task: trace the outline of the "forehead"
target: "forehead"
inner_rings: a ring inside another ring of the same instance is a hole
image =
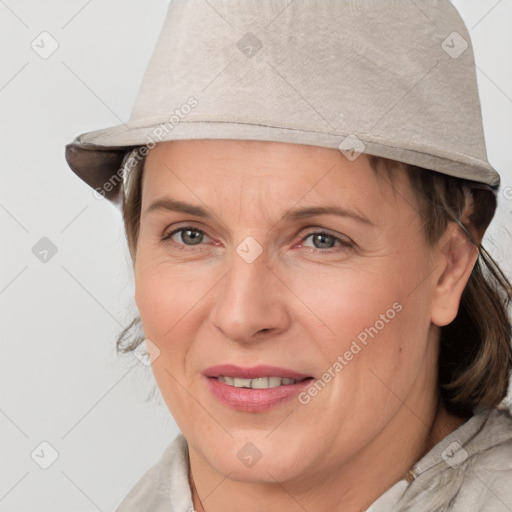
[[[389,174],[375,171],[367,155],[362,154],[353,161],[347,159],[339,150],[299,144],[259,141],[221,140],[185,140],[159,143],[147,156],[144,168],[143,187],[143,206],[168,194],[196,202],[203,200],[224,207],[246,204],[285,209],[298,202],[304,205],[311,203],[348,204],[375,212],[387,206],[397,208],[397,199],[403,198],[406,206],[412,199],[405,173],[399,173],[391,179]]]

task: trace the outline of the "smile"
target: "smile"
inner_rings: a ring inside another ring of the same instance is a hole
[[[203,373],[205,384],[210,396],[224,406],[238,411],[249,412],[265,412],[292,400],[312,383],[312,376],[287,368],[263,365],[252,367],[244,367],[226,364],[208,368]]]
[[[226,384],[237,388],[266,389],[295,384],[297,381],[294,379],[286,377],[270,376],[260,377],[251,379],[245,378],[235,378],[227,376],[218,376],[217,380]]]

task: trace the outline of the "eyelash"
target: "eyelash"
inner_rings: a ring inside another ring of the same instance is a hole
[[[328,248],[324,249],[312,247],[307,247],[311,252],[316,253],[318,252],[323,253],[336,253],[353,247],[352,242],[341,238],[325,230],[321,229],[317,231],[312,231],[303,235],[301,239],[301,243],[313,235],[323,235],[331,237],[337,242],[339,242],[338,249],[332,248]],[[185,244],[179,244],[171,240],[170,240],[175,234],[189,230],[208,236],[204,231],[193,226],[184,226],[179,228],[178,228],[163,236],[162,241],[163,242],[171,241],[171,243],[175,244],[183,250],[194,250],[194,245],[188,246]]]

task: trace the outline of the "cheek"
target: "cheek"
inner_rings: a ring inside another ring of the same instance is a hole
[[[145,337],[155,344],[159,352],[159,357],[152,364],[153,373],[168,404],[174,411],[175,407],[169,401],[180,402],[179,394],[180,386],[173,377],[180,383],[186,382],[193,386],[198,377],[193,372],[194,367],[192,364],[194,343],[198,337],[198,329],[212,303],[209,294],[219,277],[211,270],[184,265],[172,265],[165,261],[159,261],[143,253],[138,257],[135,269],[135,299],[140,315]]]
[[[183,391],[185,383],[191,384],[186,375],[186,361],[194,335],[194,306],[200,298],[200,290],[194,292],[198,287],[196,283],[194,287],[184,285],[182,276],[175,272],[164,272],[155,264],[141,264],[136,268],[135,277],[136,286],[135,293],[136,302],[139,310],[145,337],[151,341],[158,356],[152,359],[152,371],[163,398],[174,419],[181,428],[186,424],[187,417],[194,416],[193,405],[187,393]]]
[[[135,300],[148,338],[154,337],[156,341],[167,339],[185,323],[189,315],[194,315],[194,309],[205,295],[211,286],[205,276],[199,273],[190,271],[185,267],[172,266],[165,262],[156,261],[152,258],[146,258],[144,254],[138,259],[135,269]]]
[[[176,309],[171,307],[176,301],[176,297],[173,297],[173,291],[177,288],[170,288],[165,279],[159,279],[155,272],[141,270],[136,272],[135,281],[135,299],[140,315],[146,337],[158,342],[161,337],[163,332],[171,327],[172,318],[168,317],[173,315]]]
[[[342,339],[354,338],[366,328],[378,323],[381,328],[381,315],[386,315],[389,309],[389,316],[394,318],[397,306],[393,310],[393,304],[400,301],[400,288],[394,280],[387,279],[381,269],[347,267],[335,270],[331,269],[313,273],[304,272],[299,276],[295,276],[293,288],[297,296],[309,309],[311,318],[316,317],[335,336]]]
[[[407,380],[422,362],[430,321],[427,282],[422,284],[419,277],[428,272],[420,259],[409,253],[406,259],[400,258],[398,254],[366,263],[360,266],[353,264],[340,268],[335,272],[331,269],[308,273],[303,271],[300,276],[289,276],[290,286],[307,309],[302,304],[299,322],[313,333],[326,371],[342,356],[342,365],[348,369],[352,367],[350,381],[359,380],[363,374],[371,369],[389,379],[399,373]]]

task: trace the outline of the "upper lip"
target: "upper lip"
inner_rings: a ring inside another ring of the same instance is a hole
[[[299,381],[311,376],[309,375],[303,374],[290,369],[264,365],[260,365],[252,367],[242,367],[229,364],[218,365],[207,368],[203,373],[205,376],[215,378],[221,376],[236,378],[254,379],[260,377],[277,377],[290,378]]]

